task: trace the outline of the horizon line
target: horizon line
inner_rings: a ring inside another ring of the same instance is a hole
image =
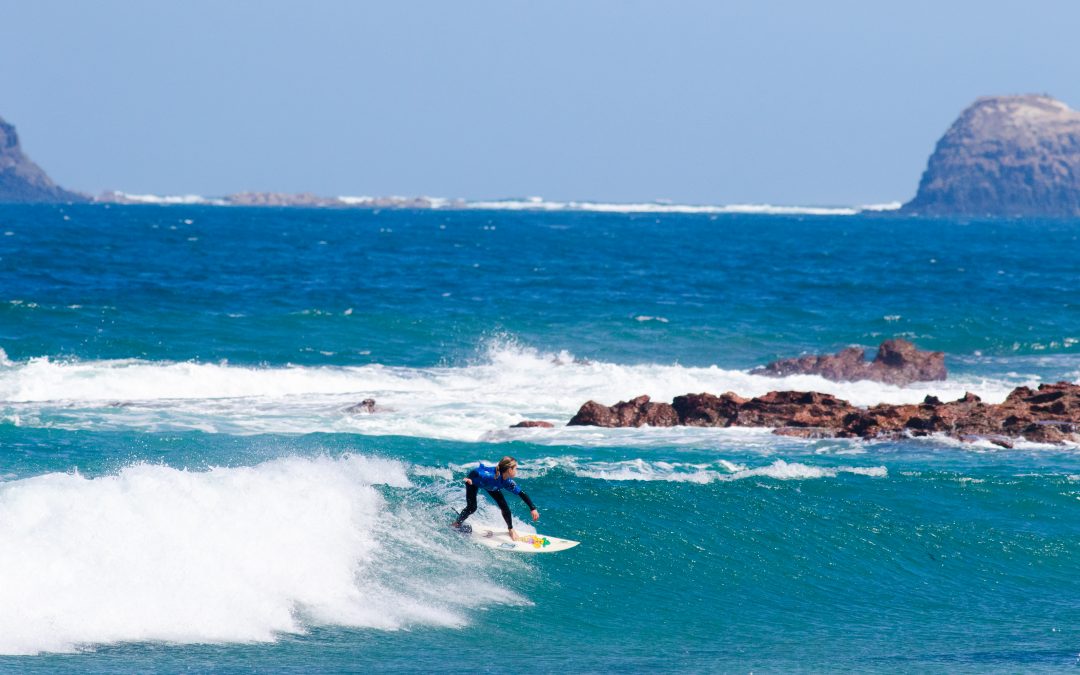
[[[820,206],[806,205],[782,205],[766,203],[688,204],[662,199],[649,201],[623,202],[585,200],[547,200],[539,196],[486,199],[447,198],[426,196],[348,196],[322,197],[309,193],[241,192],[219,197],[208,197],[196,194],[175,195],[138,194],[112,190],[90,199],[95,203],[133,205],[173,205],[287,207],[362,208],[407,208],[441,210],[565,211],[619,213],[748,214],[791,215],[853,215],[866,212],[885,212],[899,210],[903,202],[894,201],[875,204]]]

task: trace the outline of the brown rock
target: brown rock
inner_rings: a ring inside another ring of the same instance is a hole
[[[638,427],[646,425],[660,427],[680,426],[679,417],[672,405],[665,403],[652,403],[649,396],[643,395],[626,402],[621,401],[613,406],[607,407],[593,401],[588,401],[570,421],[567,425],[588,425],[606,427]]]
[[[553,428],[553,424],[547,421],[525,420],[510,426],[510,428]]]
[[[997,435],[975,435],[965,434],[958,437],[960,441],[967,443],[972,443],[982,441],[986,441],[1003,448],[1011,449],[1015,446],[1013,440],[1005,436]]]
[[[940,433],[969,442],[984,439],[1007,448],[1017,438],[1049,443],[1080,442],[1080,385],[1064,382],[1040,385],[1037,391],[1024,387],[1016,388],[1002,404],[987,404],[969,392],[956,401],[945,403],[929,395],[921,404],[899,405],[881,404],[866,409],[858,408],[832,395],[815,392],[776,391],[748,400],[729,392],[719,397],[706,393],[677,396],[671,405],[652,402],[646,395],[608,407],[592,401],[584,404],[569,424],[611,427],[684,425],[724,427],[731,426],[773,427],[776,434],[809,438],[835,437],[896,438]]]
[[[939,381],[947,379],[947,373],[944,363],[944,352],[931,352],[918,350],[912,343],[902,339],[886,340],[880,345],[876,357],[868,368],[875,376],[865,378],[902,386],[912,382],[927,381]]]
[[[741,406],[736,419],[738,426],[751,426],[780,427],[784,426],[841,428],[844,417],[858,410],[854,406],[832,395],[815,392],[775,391],[762,396],[752,399]]]
[[[1036,422],[1031,424],[1023,430],[1022,437],[1029,441],[1043,443],[1061,443],[1070,439],[1071,435],[1069,427],[1063,427],[1056,423],[1050,422]]]
[[[903,386],[912,382],[945,380],[947,376],[943,353],[918,350],[912,343],[902,339],[886,340],[880,345],[873,361],[866,363],[864,350],[856,347],[849,347],[833,355],[809,356],[779,360],[752,371],[751,374],[780,377],[797,374],[815,374],[833,381],[870,380]]]
[[[786,426],[774,429],[772,433],[778,435],[802,438],[807,439],[818,439],[835,438],[837,434],[836,430],[823,427],[794,427]]]
[[[375,399],[368,398],[358,403],[345,408],[343,412],[354,413],[369,413],[367,414],[375,413],[377,409]]]
[[[775,361],[764,366],[753,370],[750,374],[780,377],[801,374],[817,374],[834,381],[847,381],[855,379],[862,379],[861,374],[866,369],[865,352],[861,348],[849,347],[833,355],[806,356]]]
[[[672,404],[682,425],[711,427],[722,426],[731,426],[738,414],[739,406],[747,401],[730,391],[718,397],[709,393],[691,394],[675,397]]]

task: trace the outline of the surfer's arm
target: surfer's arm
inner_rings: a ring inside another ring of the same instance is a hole
[[[539,519],[539,513],[536,507],[529,496],[523,491],[519,489],[518,494],[525,503],[530,509],[532,519],[535,521]]]

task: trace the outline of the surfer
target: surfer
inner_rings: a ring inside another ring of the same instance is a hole
[[[509,455],[500,460],[497,466],[486,466],[481,462],[477,468],[472,470],[465,479],[466,487],[466,506],[451,526],[460,529],[463,523],[477,508],[477,493],[482,486],[498,505],[508,528],[511,539],[516,541],[518,538],[513,526],[511,511],[501,490],[506,489],[518,495],[530,509],[532,520],[539,520],[539,512],[529,497],[513,479],[517,472],[517,460]]]

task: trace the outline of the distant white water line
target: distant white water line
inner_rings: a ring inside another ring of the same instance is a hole
[[[630,203],[579,201],[556,201],[535,197],[519,199],[467,200],[425,196],[411,197],[394,196],[386,197],[356,196],[343,195],[324,199],[321,205],[361,208],[425,208],[435,210],[478,210],[624,213],[687,214],[703,214],[707,215],[736,214],[838,216],[856,215],[863,212],[880,212],[897,210],[902,206],[900,202],[854,206],[822,206],[778,205],[762,203],[741,203],[722,205],[700,205],[663,202],[644,202]],[[137,204],[227,206],[233,205],[227,197],[206,197],[199,195],[161,195],[118,192],[112,193],[116,202]]]
[[[641,203],[615,203],[580,201],[561,202],[544,200],[540,198],[529,198],[522,200],[502,200],[465,202],[464,206],[471,209],[500,210],[577,211],[620,213],[639,213],[726,214],[810,215],[855,215],[859,210],[852,207],[779,206],[768,204],[698,205],[688,205],[657,202]]]
[[[883,212],[899,210],[902,206],[902,202],[896,201],[878,204],[863,205],[858,207],[859,211],[876,212]]]
[[[184,195],[170,195],[136,194],[116,192],[114,194],[118,200],[138,204],[169,205],[225,205],[224,200],[209,198],[192,194]]]

